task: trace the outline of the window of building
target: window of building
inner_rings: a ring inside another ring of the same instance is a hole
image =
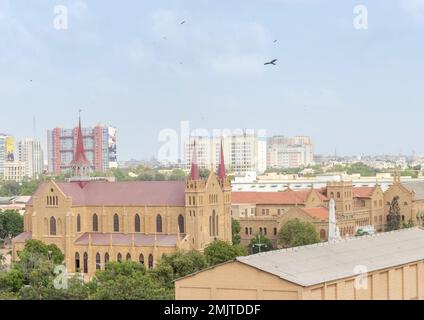
[[[264,234],[267,235],[267,228],[265,226],[264,230]]]
[[[321,229],[320,232],[320,236],[321,240],[325,240],[326,238],[326,233],[325,229]]]
[[[93,232],[97,232],[99,231],[98,224],[98,215],[95,213],[94,212],[92,219],[92,228]],[[118,219],[118,231],[119,229],[119,217]]]
[[[131,254],[129,253],[127,253],[126,257],[126,261],[131,261]]]
[[[77,232],[81,232],[81,217],[79,213],[77,216]]]
[[[143,266],[145,263],[144,256],[145,255],[141,254],[139,256],[139,261]]]
[[[96,256],[96,270],[100,270],[101,268],[101,260],[100,253],[97,253]]]
[[[259,234],[262,235],[263,234],[263,230],[261,226],[259,229]]]
[[[83,267],[84,271],[83,271],[85,274],[88,273],[88,254],[85,252],[83,256]]]
[[[274,235],[277,235],[277,228],[274,228],[274,233],[273,231]]]
[[[50,235],[56,235],[56,219],[53,217],[51,217],[50,220]]]
[[[136,214],[135,217],[135,232],[137,233],[141,232],[141,222],[139,214]]]
[[[159,213],[156,218],[156,232],[159,233],[163,232],[162,219],[161,215]]]
[[[105,265],[109,262],[110,258],[109,254],[107,253],[105,253],[104,261]]]
[[[252,235],[253,231],[253,230],[250,226],[249,230],[249,234]]]
[[[76,252],[75,255],[75,270],[76,272],[80,272],[80,256],[78,252]]]
[[[249,231],[247,227],[245,229],[245,235],[248,235],[249,233]]]
[[[337,198],[340,198],[341,196],[340,192],[337,192]]]
[[[114,224],[114,232],[119,232],[120,228],[120,224],[119,226],[120,223],[118,214],[115,214],[113,219],[114,221],[113,226]]]
[[[148,260],[148,265],[149,269],[152,269],[154,264],[154,261],[153,256],[154,255],[150,254]]]
[[[406,202],[404,202],[404,205],[407,206],[409,204]]]
[[[122,254],[120,253],[118,253],[117,257],[117,261],[120,262],[122,262]]]
[[[181,234],[185,233],[185,223],[183,215],[180,214],[178,218],[179,233],[181,233]]]

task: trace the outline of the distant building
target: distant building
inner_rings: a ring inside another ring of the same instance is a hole
[[[222,142],[226,162],[226,166],[230,172],[237,174],[244,174],[251,172],[263,173],[266,169],[266,139],[258,137],[256,134],[242,134],[222,137],[192,137],[185,142],[185,169],[189,171],[192,158],[194,144],[196,141],[197,159],[199,167],[205,169],[210,169],[212,165],[216,169],[219,163],[220,147]]]
[[[23,181],[26,176],[26,163],[24,162],[17,161],[9,162],[5,161],[7,162],[4,162],[3,171],[3,179],[6,181],[16,181],[18,182]]]
[[[267,152],[267,168],[296,168],[313,164],[314,162],[314,154],[312,141],[310,137],[300,136],[291,137],[279,136],[275,136],[268,139]]]
[[[4,173],[4,164],[7,162],[12,162],[15,160],[14,157],[14,137],[10,135],[6,134],[1,134],[0,132],[0,177],[2,177]]]
[[[43,173],[44,161],[43,151],[41,146],[41,142],[33,139],[25,139],[18,142],[18,147],[17,149],[19,162],[25,163],[25,169],[24,176],[31,178],[35,178],[39,176],[39,175]]]
[[[96,125],[98,126],[82,129],[83,137],[83,142],[88,160],[91,164],[91,171],[98,172],[104,172],[113,167],[117,167],[116,128],[102,125]],[[48,131],[48,169],[50,173],[58,175],[63,173],[67,173],[71,172],[71,163],[76,150],[77,134],[77,126],[73,129],[56,128]]]

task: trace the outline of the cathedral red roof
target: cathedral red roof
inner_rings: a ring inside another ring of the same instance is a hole
[[[87,181],[83,188],[76,182],[57,182],[58,186],[66,196],[72,197],[72,206],[142,206],[146,205],[153,206],[185,206],[185,181],[151,181],[119,182]],[[40,195],[48,183],[42,183],[33,196]],[[32,205],[32,197],[28,204]]]
[[[354,187],[353,190],[353,197],[362,198],[369,198],[371,197],[374,190],[374,187]]]

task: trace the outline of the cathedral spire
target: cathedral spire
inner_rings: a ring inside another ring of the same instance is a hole
[[[196,141],[194,141],[193,153],[192,160],[191,168],[191,172],[190,177],[191,175],[191,180],[198,180],[200,179],[199,170],[197,159]]]
[[[87,176],[91,165],[86,156],[83,141],[83,136],[81,122],[81,110],[78,111],[80,112],[79,119],[79,123],[77,131],[77,136],[76,147],[73,161],[71,162],[71,166],[73,170],[73,174],[76,176],[81,177]]]
[[[220,160],[218,168],[218,176],[221,181],[223,181],[226,177],[225,161],[224,158],[223,143],[221,138],[221,145],[220,156]]]

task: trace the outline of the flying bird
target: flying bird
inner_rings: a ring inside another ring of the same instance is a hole
[[[276,61],[279,59],[272,59],[274,60],[264,63],[264,65],[276,65]]]
[[[276,43],[277,41],[278,40],[274,40],[273,43]]]
[[[185,19],[184,22],[183,20],[180,24],[182,25],[186,23]]]

